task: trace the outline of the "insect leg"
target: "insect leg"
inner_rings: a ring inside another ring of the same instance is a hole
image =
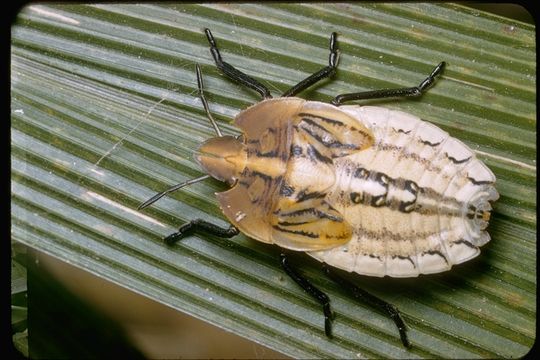
[[[293,96],[306,89],[317,82],[325,78],[333,76],[336,72],[339,55],[337,48],[337,44],[336,40],[337,34],[333,32],[330,38],[330,46],[329,65],[317,72],[313,74],[288,90],[281,96],[286,97]]]
[[[272,97],[268,89],[262,84],[256,80],[238,70],[229,64],[223,61],[221,57],[220,53],[217,47],[216,42],[210,30],[205,28],[205,31],[208,41],[210,44],[210,50],[217,67],[227,76],[232,79],[243,85],[248,87],[256,91],[265,99],[271,98]]]
[[[172,245],[184,237],[192,234],[195,232],[203,232],[222,237],[229,238],[238,235],[239,231],[236,227],[232,225],[228,228],[223,228],[211,223],[201,219],[195,219],[181,226],[177,232],[167,236],[164,240],[167,245]]]
[[[318,301],[323,307],[323,311],[325,319],[325,333],[327,337],[332,338],[332,329],[331,322],[335,316],[330,307],[330,300],[328,296],[323,292],[314,286],[311,282],[296,271],[289,263],[287,256],[282,252],[280,256],[281,260],[281,265],[285,272],[301,287],[310,295]]]
[[[391,304],[373,295],[362,289],[330,270],[330,268],[323,264],[323,271],[333,280],[341,286],[349,290],[355,298],[364,302],[388,315],[395,323],[399,331],[401,341],[406,348],[410,348],[411,344],[408,339],[404,322],[397,308]]]
[[[331,104],[338,106],[345,102],[353,100],[357,100],[376,99],[394,97],[415,97],[420,96],[435,82],[436,78],[443,70],[445,66],[445,62],[441,62],[434,68],[428,77],[417,86],[408,88],[386,89],[354,93],[342,94],[337,96],[332,100]]]

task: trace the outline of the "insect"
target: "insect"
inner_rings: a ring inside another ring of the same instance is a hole
[[[231,189],[216,194],[221,209],[232,225],[224,229],[198,218],[181,226],[177,232],[164,239],[170,245],[197,230],[231,238],[241,232],[261,242],[275,244],[284,249],[304,252],[322,262],[325,273],[351,291],[353,295],[388,314],[397,325],[403,346],[410,347],[403,320],[395,307],[361,289],[336,273],[333,268],[370,276],[411,277],[445,271],[478,255],[479,247],[491,240],[486,230],[490,216],[491,202],[498,198],[493,174],[466,145],[435,126],[407,113],[373,106],[341,105],[346,101],[422,95],[434,82],[445,66],[444,61],[437,65],[425,80],[415,87],[379,90],[337,95],[330,104],[302,99],[294,96],[317,82],[335,74],[339,57],[335,33],[331,33],[329,65],[297,84],[278,98],[273,98],[265,86],[222,60],[214,38],[209,29],[205,29],[212,56],[217,66],[226,76],[258,92],[263,100],[238,114],[233,123],[243,132],[240,137],[223,136],[211,114],[204,93],[200,66],[196,66],[199,94],[207,115],[218,136],[202,143],[194,157],[208,175],[177,184],[141,204],[140,210],[173,191],[211,176],[230,185]],[[325,318],[325,333],[331,338],[332,313],[329,297],[293,268],[283,252],[280,263],[287,274],[322,305]]]

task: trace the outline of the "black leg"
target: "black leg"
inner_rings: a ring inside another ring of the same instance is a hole
[[[281,265],[285,272],[301,287],[310,295],[318,301],[323,307],[323,311],[325,319],[325,333],[327,337],[332,338],[332,328],[331,323],[334,317],[334,315],[330,307],[330,301],[327,295],[323,292],[314,286],[311,282],[296,271],[291,267],[285,254],[283,252],[280,256],[281,260]]]
[[[208,222],[201,219],[197,219],[189,222],[181,226],[177,232],[167,236],[164,240],[167,245],[172,245],[184,237],[199,231],[222,237],[229,238],[239,234],[239,230],[234,226],[232,225],[228,228],[222,228],[214,224]]]
[[[417,86],[408,88],[387,89],[345,94],[338,95],[332,100],[332,104],[338,106],[345,102],[353,100],[359,100],[374,99],[394,97],[416,97],[422,95],[434,82],[436,76],[442,72],[445,66],[445,62],[441,62],[434,68],[429,76]]]
[[[339,58],[338,53],[336,40],[337,34],[333,32],[330,38],[330,46],[329,65],[305,79],[287,91],[281,96],[288,97],[293,96],[304,90],[310,86],[323,79],[334,75],[336,71],[337,67],[338,59]]]
[[[397,308],[394,306],[358,287],[335,273],[327,266],[323,264],[323,269],[326,274],[337,283],[351,292],[355,298],[364,302],[388,315],[394,322],[398,328],[401,340],[405,347],[410,348],[411,346],[407,336],[405,324],[404,323]]]
[[[220,53],[217,47],[216,42],[210,30],[209,29],[205,29],[206,36],[210,44],[210,50],[217,67],[227,76],[241,84],[250,88],[258,92],[265,99],[272,97],[269,91],[266,87],[256,80],[236,69],[232,66],[222,60]]]

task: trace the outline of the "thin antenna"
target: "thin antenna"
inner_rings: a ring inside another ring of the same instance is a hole
[[[177,190],[181,188],[201,181],[206,179],[210,177],[210,175],[203,175],[203,176],[180,183],[172,186],[164,191],[159,193],[155,195],[151,198],[141,204],[137,209],[141,210],[147,207],[160,199],[166,195]],[[196,70],[198,89],[199,96],[201,100],[207,116],[211,123],[218,137],[222,137],[223,136],[216,122],[212,116],[210,112],[208,104],[204,94],[203,87],[203,80],[201,70],[199,64],[196,64]]]
[[[210,177],[210,175],[203,175],[203,176],[180,183],[173,186],[164,191],[157,194],[140,205],[137,209],[141,210],[147,207],[160,199],[164,196],[181,188],[201,181],[206,179]]]
[[[203,87],[203,80],[201,70],[199,64],[196,64],[196,70],[199,96],[203,104],[203,106],[207,115],[207,116],[211,123],[218,137],[222,137],[223,136],[216,122],[210,113],[208,104],[204,94]]]

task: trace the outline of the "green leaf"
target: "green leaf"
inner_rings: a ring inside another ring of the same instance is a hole
[[[534,26],[448,3],[225,4],[173,5],[92,4],[32,5],[22,10],[12,30],[11,87],[12,238],[146,296],[293,357],[348,358],[366,357],[433,358],[521,357],[529,351],[536,337],[536,54]],[[277,95],[327,64],[329,34],[337,30],[340,53],[339,69],[335,78],[300,94],[305,99],[327,101],[339,93],[417,85],[440,60],[448,61],[448,67],[435,86],[421,98],[377,101],[378,105],[404,110],[436,124],[470,146],[495,173],[501,198],[496,204],[489,230],[493,238],[478,258],[447,273],[410,279],[379,279],[351,276],[352,281],[399,307],[408,325],[413,349],[403,348],[392,320],[353,299],[321,273],[319,264],[302,253],[291,258],[301,271],[330,296],[336,316],[333,341],[325,337],[321,307],[280,271],[278,249],[241,236],[228,240],[192,235],[170,249],[160,240],[186,221],[199,218],[226,226],[213,194],[227,187],[213,179],[193,185],[163,199],[139,213],[136,205],[171,185],[203,174],[191,156],[198,143],[214,135],[196,92],[195,63],[201,64],[210,108],[225,134],[239,134],[230,122],[239,111],[260,100],[257,94],[226,79],[215,67],[202,29],[211,28],[226,61],[263,82]]]

